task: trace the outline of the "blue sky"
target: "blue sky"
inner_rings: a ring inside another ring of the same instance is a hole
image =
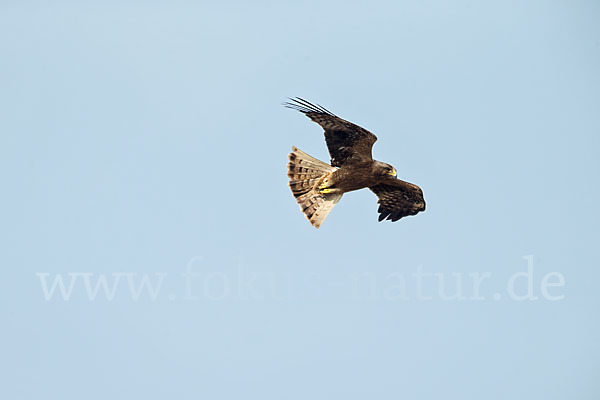
[[[0,291],[2,398],[361,399],[365,398],[448,399],[596,399],[600,393],[597,377],[600,366],[598,272],[600,88],[600,7],[594,1],[314,2],[3,2],[0,6],[0,171],[4,188],[2,199],[3,285]],[[395,223],[378,223],[376,198],[369,190],[346,194],[317,232],[303,217],[287,186],[286,163],[292,144],[321,160],[329,160],[321,129],[302,115],[280,105],[288,97],[304,97],[377,134],[374,157],[397,167],[399,177],[422,187],[428,211]]]

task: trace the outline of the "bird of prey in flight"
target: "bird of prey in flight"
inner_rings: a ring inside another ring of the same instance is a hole
[[[331,158],[331,165],[310,156],[294,146],[289,156],[288,170],[289,186],[302,211],[315,228],[319,228],[326,217],[344,193],[364,188],[368,188],[378,196],[379,212],[379,221],[386,220],[396,221],[403,217],[413,215],[426,209],[422,191],[418,186],[398,179],[396,169],[389,164],[374,160],[372,156],[372,147],[377,138],[374,134],[335,115],[326,109],[300,98],[296,98],[284,103],[286,107],[300,111],[323,128],[326,142]]]

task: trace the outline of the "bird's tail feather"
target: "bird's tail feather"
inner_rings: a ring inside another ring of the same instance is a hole
[[[288,169],[289,185],[292,192],[300,206],[302,211],[312,225],[318,228],[335,205],[341,198],[343,194],[335,193],[324,194],[319,192],[318,187],[323,180],[336,170],[336,168],[305,153],[295,147],[293,147],[289,157]]]

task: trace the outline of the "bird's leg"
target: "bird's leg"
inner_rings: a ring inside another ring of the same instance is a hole
[[[325,176],[322,180],[317,186],[318,191],[323,194],[328,194],[335,193],[339,192],[339,189],[332,187],[333,185],[330,186],[330,183],[329,176]]]

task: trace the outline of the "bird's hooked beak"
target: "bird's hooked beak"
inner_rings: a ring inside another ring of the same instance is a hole
[[[388,174],[394,177],[397,177],[397,172],[395,168],[393,166],[392,169]]]

